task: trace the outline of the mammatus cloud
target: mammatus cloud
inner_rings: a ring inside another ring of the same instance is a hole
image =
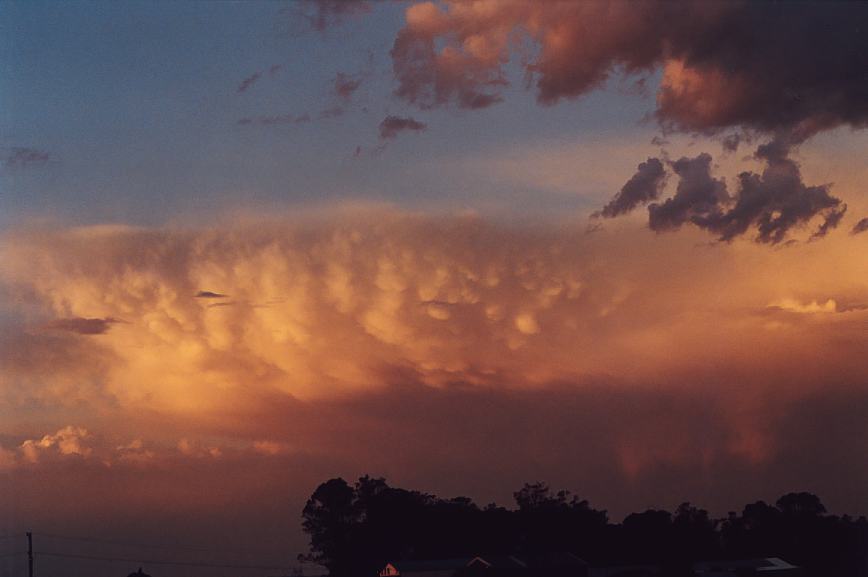
[[[50,154],[46,151],[34,148],[24,147],[10,147],[7,151],[2,159],[2,167],[9,169],[18,169],[44,165],[51,159]]]
[[[650,158],[645,162],[641,163],[638,167],[636,174],[625,184],[617,195],[599,212],[600,216],[611,218],[631,211],[640,204],[645,204],[658,198],[666,181],[666,173],[662,162],[656,158]]]
[[[753,230],[757,233],[755,239],[759,243],[777,244],[787,239],[790,232],[819,217],[823,220],[810,238],[814,240],[824,236],[839,225],[847,206],[829,193],[829,185],[808,186],[803,183],[798,164],[787,156],[789,150],[774,142],[759,147],[757,154],[767,165],[761,174],[745,171],[738,175],[738,189],[732,195],[723,179],[714,178],[711,174],[712,157],[706,152],[692,158],[684,157],[669,164],[679,181],[674,195],[659,203],[651,203],[648,207],[650,228],[658,232],[676,230],[687,223],[716,234],[721,241],[730,241]],[[658,182],[662,179],[663,165],[657,158],[641,164],[638,171],[615,198],[599,213],[609,218],[628,212],[640,204],[648,203],[659,190]],[[652,160],[657,162],[654,172],[647,168]],[[658,164],[660,173],[655,172]]]
[[[410,117],[399,117],[390,115],[383,119],[379,126],[379,133],[380,139],[384,141],[394,139],[402,132],[408,131],[413,132],[420,132],[427,129],[427,124],[416,120]]]
[[[333,475],[385,474],[398,484],[510,503],[510,494],[533,474],[623,511],[685,497],[721,511],[766,494],[782,494],[795,479],[820,494],[834,494],[843,511],[868,511],[864,491],[868,470],[857,458],[866,448],[866,309],[846,305],[866,302],[862,238],[843,235],[774,252],[750,244],[701,246],[641,229],[585,235],[583,226],[511,226],[469,217],[423,216],[376,210],[293,219],[236,221],[234,225],[196,229],[86,228],[10,232],[2,240],[0,285],[32,318],[5,318],[0,337],[0,408],[5,416],[0,459],[21,518],[36,525],[63,522],[73,528],[126,514],[135,532],[151,528],[160,536],[184,518],[202,532],[247,526],[285,542],[298,536],[298,511],[317,483]],[[99,339],[68,331],[44,331],[35,319],[123,318]],[[199,291],[233,295],[235,306],[209,308],[220,299],[194,298]],[[582,455],[583,468],[563,455]],[[0,502],[0,519],[10,505]]]
[[[850,234],[856,235],[868,231],[868,217],[859,220],[853,227]]]
[[[222,407],[240,408],[265,395],[277,394],[309,399],[380,388],[401,374],[432,387],[459,381],[483,386],[536,387],[552,381],[580,381],[589,375],[616,374],[622,379],[681,371],[690,358],[659,353],[670,347],[692,350],[696,330],[721,343],[716,350],[741,368],[759,362],[746,337],[730,341],[729,329],[744,335],[750,325],[758,338],[766,338],[766,319],[735,315],[728,310],[753,311],[791,295],[798,286],[806,300],[865,300],[842,262],[817,260],[815,276],[781,272],[761,286],[736,286],[751,277],[745,268],[712,265],[678,239],[662,236],[636,241],[637,232],[622,239],[603,232],[511,229],[471,218],[438,219],[377,212],[368,216],[302,223],[265,223],[216,231],[122,230],[87,229],[12,235],[3,244],[3,285],[43,318],[79,319],[64,330],[31,332],[27,327],[5,330],[1,349],[3,369],[0,390],[17,403],[32,399],[125,406],[194,414]],[[778,350],[803,351],[824,334],[818,328],[806,335],[777,328]],[[689,160],[680,177],[684,187],[698,187],[708,175],[701,161]],[[824,294],[810,283],[827,269],[842,286],[843,296]],[[684,317],[685,311],[707,309],[707,301],[727,303],[727,310],[705,318]],[[212,307],[216,298],[193,297],[201,292],[233,295],[233,306]],[[652,271],[638,262],[683,262],[683,268]],[[707,218],[692,200],[692,212],[669,211],[680,219]],[[784,269],[791,258],[776,254],[775,271]],[[107,332],[107,319],[122,319]],[[775,366],[782,376],[791,370]],[[628,369],[620,359],[632,359]],[[200,288],[220,287],[219,293]]]

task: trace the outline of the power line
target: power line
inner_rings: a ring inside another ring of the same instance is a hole
[[[245,551],[234,551],[227,549],[206,548],[152,544],[135,543],[84,537],[65,536],[61,535],[40,533],[33,534],[44,538],[94,543],[125,547],[154,549],[177,550],[181,550],[212,553],[215,552],[239,552],[248,553]]]
[[[17,556],[25,555],[27,553],[22,551],[23,552],[17,552],[0,554],[0,558],[12,557]]]
[[[259,553],[247,550],[220,548],[211,548],[170,545],[135,543],[101,539],[88,537],[81,537],[60,535],[56,534],[34,533],[35,536],[53,539],[66,540],[102,544],[123,547],[185,551],[190,551],[212,553],[227,553],[251,555],[255,555]]]
[[[59,553],[40,551],[38,555],[42,556],[100,561],[138,563],[140,564],[212,568],[253,569],[287,571],[292,568],[285,566],[248,565],[232,564],[224,564],[201,562],[172,561],[162,560],[156,560],[126,557],[107,557],[73,554]]]

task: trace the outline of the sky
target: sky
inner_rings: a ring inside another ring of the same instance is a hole
[[[577,494],[618,521],[631,511],[692,501],[718,515],[792,491],[815,491],[833,514],[868,515],[868,418],[868,163],[868,5],[855,3],[417,1],[179,2],[6,2],[0,11],[0,576],[21,574],[24,531],[34,531],[41,575],[122,575],[138,565],[106,558],[291,567],[308,546],[300,525],[303,503],[319,483],[333,477],[384,476],[393,485],[507,505],[524,482],[544,481]],[[276,570],[165,566],[152,575],[274,575]],[[102,558],[50,557],[49,552]]]

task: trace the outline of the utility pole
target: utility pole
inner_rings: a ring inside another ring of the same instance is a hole
[[[34,562],[33,553],[32,536],[32,532],[27,532],[26,534],[28,542],[28,577],[33,577],[34,573]]]

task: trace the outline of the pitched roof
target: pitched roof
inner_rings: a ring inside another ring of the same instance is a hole
[[[442,559],[430,560],[415,560],[395,561],[390,564],[401,572],[421,572],[432,571],[457,570],[465,567],[476,558],[468,557],[463,558]]]

